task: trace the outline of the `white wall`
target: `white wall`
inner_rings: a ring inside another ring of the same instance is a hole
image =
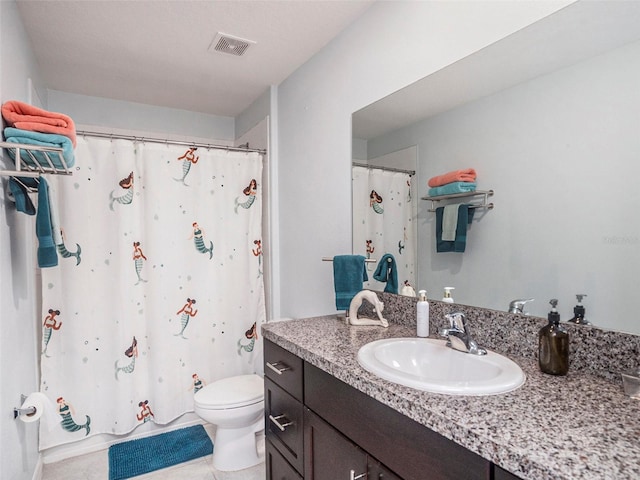
[[[30,480],[38,467],[37,434],[37,423],[28,424],[13,420],[12,409],[20,405],[20,393],[28,394],[39,389],[37,360],[39,352],[40,330],[35,305],[34,218],[16,212],[15,207],[6,199],[5,188],[7,179],[3,178],[1,182],[0,197],[0,309],[2,313],[2,327],[0,331],[0,478],[10,480]],[[0,103],[10,100],[28,101],[33,92],[27,79],[32,79],[34,85],[39,85],[37,67],[14,2],[0,1]]]
[[[463,2],[377,2],[357,21],[278,87],[279,194],[280,238],[281,315],[291,317],[300,317],[335,312],[332,268],[330,263],[321,261],[322,257],[351,253],[351,114],[370,103],[510,34],[572,2],[532,2],[471,1]]]
[[[526,307],[531,314],[545,317],[550,308],[549,299],[558,298],[562,320],[572,318],[577,294],[586,293],[587,320],[606,328],[638,333],[636,308],[633,301],[640,258],[640,224],[637,220],[640,194],[634,183],[640,176],[640,164],[637,157],[640,150],[640,42],[636,42],[468,104],[385,136],[382,142],[389,151],[411,144],[419,144],[419,197],[427,194],[427,180],[432,176],[456,169],[474,167],[478,172],[478,189],[495,189],[495,208],[474,222],[468,234],[465,254],[435,253],[435,215],[426,211],[431,203],[421,202],[419,217],[418,286],[430,291],[430,297],[438,298],[445,284],[455,286],[455,301],[505,311],[511,299],[533,297],[537,300]]]
[[[235,118],[218,116],[178,109],[154,106],[136,103],[75,94],[52,90],[48,90],[48,110],[63,112],[73,118],[76,125],[112,128],[124,132],[147,132],[162,136],[164,133],[174,139],[187,137],[204,139],[210,141],[217,140],[227,145],[232,145],[235,138]]]

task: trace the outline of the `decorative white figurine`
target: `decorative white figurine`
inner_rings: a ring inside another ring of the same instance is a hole
[[[362,290],[355,295],[350,304],[349,313],[347,320],[351,325],[362,325],[381,326],[387,328],[389,325],[388,321],[382,317],[382,312],[384,309],[384,303],[379,300],[375,292],[368,290]],[[366,300],[373,305],[378,318],[377,320],[365,317],[358,317],[358,310],[364,300]]]

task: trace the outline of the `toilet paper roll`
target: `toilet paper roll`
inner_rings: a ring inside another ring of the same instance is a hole
[[[26,413],[22,413],[18,417],[20,420],[26,423],[32,423],[42,418],[43,422],[50,428],[56,425],[60,420],[55,407],[51,401],[42,392],[34,392],[27,396],[20,408],[25,409],[35,408],[35,413],[30,414]]]

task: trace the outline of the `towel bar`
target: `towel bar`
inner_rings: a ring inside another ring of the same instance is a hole
[[[368,263],[375,263],[378,261],[375,259],[365,259],[365,262]],[[333,261],[333,258],[331,257],[324,257],[323,256],[322,261]],[[388,260],[389,262],[391,261],[389,260]]]

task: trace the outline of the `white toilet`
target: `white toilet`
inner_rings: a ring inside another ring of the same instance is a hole
[[[199,390],[194,396],[195,404],[195,413],[204,420],[217,426],[213,443],[213,467],[221,471],[236,471],[254,466],[263,461],[257,452],[256,434],[264,429],[264,382],[261,376],[253,374],[225,378],[212,383]]]

